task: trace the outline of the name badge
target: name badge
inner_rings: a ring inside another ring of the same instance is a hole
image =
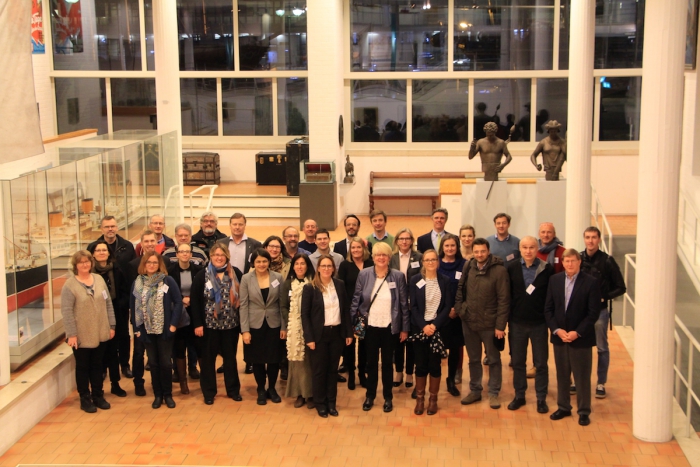
[[[205,285],[205,288],[209,290],[211,290],[213,287],[210,281],[207,281]]]
[[[531,295],[534,292],[535,288],[532,284],[531,284],[527,287],[526,292]]]
[[[271,284],[271,285],[273,288],[277,288],[279,286],[279,282],[276,278]]]
[[[462,276],[462,272],[461,271],[457,271],[456,273],[455,271],[455,278],[456,280],[460,280]]]
[[[413,261],[415,262],[411,262],[410,265],[411,268],[418,268],[420,267],[420,263],[417,261]]]
[[[514,259],[514,254],[510,253],[512,254],[508,255],[507,254],[506,261],[510,261]]]
[[[426,283],[424,279],[422,279],[415,285],[420,289],[422,289],[426,284]]]
[[[164,284],[161,289],[162,289],[163,293],[167,293],[169,289],[169,286],[166,284]]]
[[[559,263],[559,258],[557,257],[554,258],[554,262],[555,264]]]
[[[248,260],[246,260],[250,263],[251,262],[252,254],[253,253],[249,254]]]
[[[108,294],[106,290],[103,290],[102,293],[103,298],[106,300],[109,298]]]
[[[394,282],[387,282],[388,288],[391,289],[396,289],[396,283]]]

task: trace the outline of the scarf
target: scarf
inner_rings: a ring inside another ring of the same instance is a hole
[[[436,330],[432,336],[427,336],[422,330],[418,333],[414,333],[406,340],[409,342],[427,342],[432,353],[439,354],[443,358],[447,358],[447,352],[444,345],[439,332]]]
[[[164,292],[161,286],[164,280],[165,274],[159,272],[150,276],[146,275],[139,275],[136,280],[134,285],[135,307],[135,319],[137,328],[144,324],[147,334],[162,334],[164,329],[164,313],[163,298]]]
[[[229,293],[230,301],[232,308],[238,308],[239,298],[238,292],[239,284],[236,276],[233,272],[229,262],[220,268],[216,268],[211,261],[209,262],[205,274],[205,284],[210,284],[212,288],[204,292],[208,294],[208,298],[214,302],[214,317],[218,319],[218,312],[221,307],[222,295],[221,284],[217,276],[218,273],[225,273],[231,281],[231,287]]]
[[[542,240],[538,240],[539,252],[547,254],[547,263],[553,265],[555,264],[554,260],[556,252],[558,246],[563,245],[563,241],[562,243],[556,236],[549,245],[543,245],[541,241]]]
[[[288,332],[286,344],[288,352],[288,361],[303,361],[305,356],[305,350],[306,346],[303,334],[300,304],[304,285],[312,282],[306,277],[302,282],[294,277],[291,281],[291,295],[289,298],[289,307]]]
[[[113,267],[114,263],[109,262],[103,267],[96,263],[93,271],[103,277],[107,286],[112,300],[116,300],[116,291],[115,284]]]
[[[270,264],[269,269],[275,272],[281,273],[284,266],[284,256],[280,253],[276,258],[272,259],[271,263]]]

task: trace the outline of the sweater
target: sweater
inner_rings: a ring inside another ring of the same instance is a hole
[[[112,302],[106,284],[100,275],[93,273],[93,295],[88,294],[86,287],[72,275],[67,279],[61,291],[61,310],[67,337],[77,337],[79,347],[86,348],[97,348],[101,342],[107,342],[110,338],[110,329],[114,329],[116,325]]]

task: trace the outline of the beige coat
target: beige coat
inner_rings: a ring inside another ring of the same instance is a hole
[[[67,279],[61,291],[61,308],[67,337],[77,337],[79,347],[88,348],[97,348],[101,342],[107,342],[110,338],[110,329],[114,329],[116,325],[112,302],[106,285],[102,277],[96,274],[92,274],[94,281],[94,292],[92,296],[88,294],[85,287],[73,275]]]

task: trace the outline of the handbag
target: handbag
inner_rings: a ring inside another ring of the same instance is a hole
[[[386,280],[387,274],[375,293],[371,301],[369,306],[367,315],[362,315],[359,311],[357,316],[353,327],[353,331],[357,339],[364,339],[366,334],[366,329],[368,324],[368,318],[371,307],[383,285]]]

